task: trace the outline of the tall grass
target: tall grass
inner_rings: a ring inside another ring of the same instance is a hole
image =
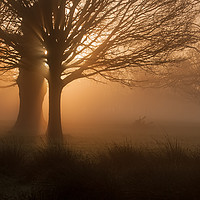
[[[176,140],[166,139],[164,143],[156,142],[154,147],[136,147],[127,141],[120,144],[113,144],[109,146],[103,151],[95,154],[87,155],[83,152],[79,152],[68,145],[62,144],[45,144],[29,148],[27,144],[25,145],[16,140],[2,141],[0,143],[0,199],[38,200],[54,200],[99,199],[123,199],[139,200],[154,199],[200,199],[200,152],[198,148],[192,150],[185,148]]]

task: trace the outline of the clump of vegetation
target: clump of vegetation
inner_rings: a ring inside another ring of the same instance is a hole
[[[25,155],[26,157],[25,149],[20,141],[21,140],[16,140],[16,138],[8,138],[6,139],[2,139],[0,142],[0,175],[13,175],[18,172],[23,165],[25,161]]]
[[[149,121],[147,121],[146,116],[141,116],[143,117],[140,117],[133,122],[132,125],[134,128],[140,128],[138,129],[143,128],[150,128],[154,126],[153,122]]]
[[[199,199],[200,181],[200,154],[199,149],[191,149],[183,148],[177,140],[172,140],[166,139],[164,143],[158,141],[154,147],[136,147],[127,141],[123,143],[110,145],[106,150],[96,154],[87,155],[83,152],[80,152],[65,144],[45,144],[32,148],[28,148],[28,146],[13,140],[6,141],[4,140],[0,142],[0,193],[1,199],[40,200],[83,199],[181,199]]]

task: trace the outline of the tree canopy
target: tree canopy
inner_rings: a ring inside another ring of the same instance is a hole
[[[4,64],[3,68],[17,67],[20,57],[27,51],[30,42],[24,42],[22,32],[23,26],[40,41],[41,49],[37,49],[38,57],[44,57],[45,66],[43,71],[47,71],[44,75],[48,80],[49,74],[47,70],[51,70],[52,64],[55,60],[59,60],[55,68],[62,80],[62,84],[65,85],[74,79],[99,75],[110,80],[123,82],[128,84],[132,79],[127,77],[127,70],[130,71],[135,67],[146,68],[169,61],[169,54],[184,47],[188,44],[196,42],[195,32],[197,31],[197,27],[191,25],[191,21],[196,17],[198,0],[169,0],[165,1],[143,0],[96,0],[79,0],[75,1],[51,0],[25,0],[15,1],[3,0],[1,8],[4,8],[7,14],[3,14],[1,21],[0,33],[1,39],[1,60]],[[44,52],[49,52],[46,56]],[[119,71],[116,73],[112,72]]]

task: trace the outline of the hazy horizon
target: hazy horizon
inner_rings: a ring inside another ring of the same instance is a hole
[[[61,107],[63,127],[64,133],[67,129],[71,130],[83,126],[88,126],[106,124],[130,124],[141,117],[146,116],[146,121],[155,123],[164,122],[185,123],[200,123],[200,105],[185,97],[166,89],[146,89],[136,88],[130,89],[114,83],[102,84],[87,80],[82,80],[78,81],[75,81],[65,87],[62,93],[62,107]],[[13,87],[0,90],[0,120],[10,120],[14,122],[16,119],[19,107],[18,87]],[[46,94],[43,106],[43,111],[46,123],[48,119],[48,94]]]

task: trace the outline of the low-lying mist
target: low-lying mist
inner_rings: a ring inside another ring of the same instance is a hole
[[[62,115],[63,129],[64,133],[73,136],[83,136],[90,135],[94,137],[105,136],[113,138],[113,136],[137,137],[139,136],[142,140],[148,136],[153,137],[159,134],[168,134],[176,137],[177,135],[186,137],[192,128],[194,136],[198,132],[200,124],[200,106],[196,103],[194,99],[189,99],[168,89],[143,89],[139,88],[131,89],[122,86],[118,84],[102,84],[87,80],[82,80],[80,81],[76,81],[69,85],[63,90],[62,99]],[[17,116],[19,100],[17,87],[12,87],[12,88],[0,90],[0,121],[4,120],[1,124],[5,126],[9,126],[7,121],[14,122]],[[47,93],[43,107],[44,116],[46,123],[48,118],[48,95]],[[139,120],[141,124],[136,126],[135,123]],[[46,126],[42,128],[45,130]]]

